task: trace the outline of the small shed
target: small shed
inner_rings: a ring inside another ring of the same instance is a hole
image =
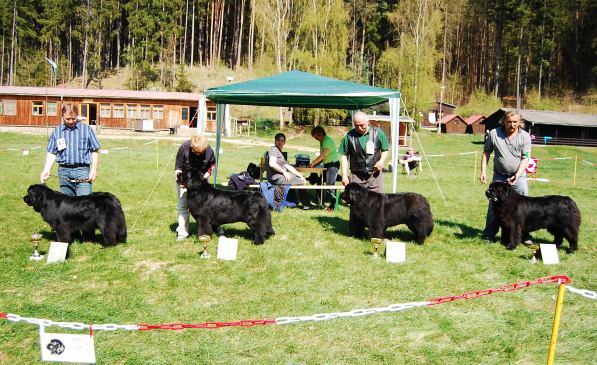
[[[481,123],[481,122],[485,120],[487,118],[483,115],[472,115],[465,119],[465,121],[467,124],[467,133],[478,134],[484,134],[485,132],[485,125]]]
[[[402,147],[412,144],[412,128],[414,120],[407,116],[399,116],[399,146]],[[392,144],[391,133],[391,121],[389,115],[368,115],[368,120],[370,124],[381,128],[387,137],[390,144]]]
[[[110,128],[149,130],[185,127],[195,127],[197,123],[198,104],[201,94],[176,92],[142,91],[99,89],[90,89],[0,86],[0,125],[29,126],[54,126],[60,123],[61,108],[63,103],[72,103],[78,106],[81,121],[85,123]],[[215,103],[207,100],[207,131],[215,131]]]
[[[455,114],[456,106],[445,102],[441,102],[437,101],[432,106],[426,114],[423,119],[422,126],[425,127],[437,127],[437,121],[443,117],[451,114]]]
[[[463,134],[467,133],[467,127],[468,125],[463,118],[456,114],[445,115],[440,121],[442,133],[455,134]]]

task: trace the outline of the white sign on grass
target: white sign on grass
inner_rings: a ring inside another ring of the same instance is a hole
[[[51,242],[49,250],[47,257],[47,263],[65,262],[65,261],[68,248],[69,244],[64,242]]]
[[[109,152],[109,150],[107,149],[101,149],[100,152],[102,154],[108,154]]]
[[[540,247],[542,259],[543,263],[547,265],[554,264],[559,264],[559,259],[557,251],[557,248],[555,244],[540,244]]]
[[[224,236],[220,236],[218,240],[217,258],[223,260],[235,260],[237,255],[238,245],[238,240],[236,239],[228,238]]]
[[[401,263],[405,262],[406,258],[406,246],[404,242],[396,242],[388,241],[386,244],[386,261],[392,263]]]
[[[43,326],[40,326],[40,336],[41,356],[43,361],[81,363],[96,363],[93,337],[88,334],[81,335],[71,334],[45,333]]]
[[[29,150],[23,150],[22,152],[23,156],[28,156],[29,154]]]

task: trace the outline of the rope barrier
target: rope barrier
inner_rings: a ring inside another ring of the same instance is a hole
[[[182,323],[150,324],[143,323],[138,325],[124,324],[85,324],[81,322],[56,322],[51,320],[28,317],[23,317],[19,315],[0,311],[0,318],[16,323],[21,322],[47,327],[55,326],[75,330],[104,330],[108,331],[125,330],[129,331],[134,330],[146,331],[155,330],[213,329],[227,327],[249,327],[275,324],[280,325],[311,321],[320,321],[340,318],[357,317],[389,312],[397,312],[422,307],[429,307],[459,300],[475,299],[481,297],[500,292],[510,292],[530,287],[530,286],[557,283],[561,285],[570,283],[571,279],[565,275],[557,275],[532,280],[513,283],[501,286],[497,288],[466,292],[462,294],[432,298],[427,301],[393,304],[382,307],[358,309],[345,312],[322,313],[310,315],[290,317],[280,317],[273,319],[257,319],[222,322]],[[597,299],[597,293],[586,290],[581,290],[568,286],[568,290],[591,299]]]

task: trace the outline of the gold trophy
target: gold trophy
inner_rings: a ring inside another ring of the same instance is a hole
[[[537,257],[537,251],[539,250],[540,246],[534,243],[528,246],[532,251],[532,256],[529,262],[534,264],[538,262]]]
[[[42,236],[41,234],[36,233],[32,235],[30,239],[33,241],[34,245],[34,250],[33,255],[29,257],[30,261],[38,261],[42,260],[44,256],[40,254],[38,250],[39,242]]]
[[[380,238],[371,238],[371,242],[373,245],[374,250],[373,257],[373,258],[378,259],[379,259],[379,253],[378,255],[379,246],[381,245],[382,241],[382,239]]]
[[[207,259],[211,258],[211,256],[208,252],[207,250],[209,242],[210,242],[210,236],[208,235],[202,235],[198,237],[199,241],[203,247],[203,250],[200,256],[202,258]]]

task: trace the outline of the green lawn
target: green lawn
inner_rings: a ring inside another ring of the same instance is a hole
[[[399,176],[398,191],[415,191],[429,198],[434,216],[435,231],[422,247],[415,244],[406,226],[390,230],[392,238],[407,242],[407,263],[394,265],[372,258],[370,242],[346,237],[349,208],[342,206],[338,212],[286,210],[272,217],[277,234],[260,247],[250,243],[251,235],[244,223],[225,226],[226,234],[240,239],[237,261],[201,260],[195,235],[183,242],[175,242],[176,203],[173,167],[177,146],[173,140],[160,140],[158,147],[143,140],[99,139],[109,154],[102,154],[95,191],[108,191],[120,198],[128,221],[129,242],[106,250],[94,243],[74,243],[71,257],[64,265],[28,262],[33,249],[29,237],[37,231],[45,235],[40,250],[45,253],[54,235],[38,214],[21,200],[29,185],[37,182],[44,158],[46,136],[0,133],[0,237],[3,252],[0,262],[0,311],[60,321],[101,324],[190,323],[260,319],[338,312],[410,302],[560,274],[570,275],[574,287],[596,291],[597,167],[579,162],[575,188],[573,184],[574,161],[550,159],[577,155],[588,162],[597,162],[597,149],[569,147],[535,147],[532,154],[541,159],[539,176],[551,182],[530,182],[530,195],[563,194],[574,198],[583,214],[579,251],[569,256],[560,250],[560,265],[529,264],[530,249],[521,246],[509,252],[499,244],[486,244],[478,237],[484,223],[487,202],[474,165],[475,155],[428,157],[445,198],[445,204],[426,162],[419,177]],[[212,363],[217,364],[323,363],[454,364],[545,364],[555,304],[556,284],[400,312],[295,324],[174,331],[94,331],[97,363],[112,364]],[[597,364],[596,303],[567,291],[556,355],[557,364]],[[28,364],[41,362],[37,326],[0,320],[0,364]],[[450,136],[419,132],[426,154],[450,154],[482,150],[481,136]],[[249,161],[258,162],[265,147],[250,147],[224,142],[219,181],[231,173],[243,171]],[[289,133],[288,145],[318,146],[308,133]],[[533,234],[539,242],[552,240],[546,230]],[[42,145],[25,156],[17,149]],[[391,189],[391,175],[386,174],[386,192]],[[52,178],[48,184],[57,190],[57,178]],[[288,149],[291,162],[298,150]],[[52,326],[47,332],[65,332]],[[340,131],[331,134],[338,140]]]

